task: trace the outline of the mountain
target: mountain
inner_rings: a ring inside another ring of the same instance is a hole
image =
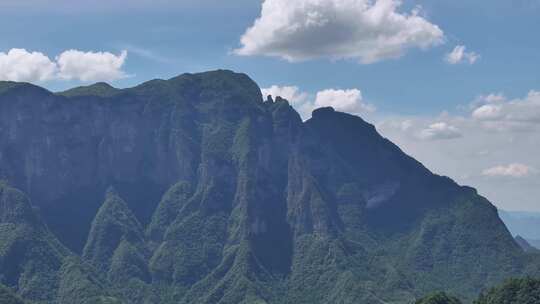
[[[0,268],[2,272],[2,283],[9,286],[16,286],[18,292],[21,296],[40,300],[49,300],[54,297],[55,289],[58,283],[57,273],[62,265],[64,257],[68,254],[67,250],[63,247],[47,229],[44,224],[34,213],[27,197],[21,192],[2,183],[0,187]]]
[[[524,251],[529,252],[533,252],[538,251],[538,249],[530,244],[527,240],[522,237],[518,235],[515,238],[516,241]]]
[[[88,266],[62,245],[50,231],[31,205],[28,198],[25,194],[1,181],[0,186],[0,273],[1,283],[14,288],[21,297],[41,303],[87,303],[104,304],[109,302],[99,300],[107,298],[109,294],[106,282],[99,282],[99,274]],[[2,295],[8,297],[6,289],[2,289]]]
[[[83,250],[82,258],[90,263],[107,276],[108,281],[115,285],[116,289],[122,293],[123,297],[131,302],[145,302],[155,298],[149,285],[150,275],[147,264],[150,257],[150,253],[146,246],[143,229],[138,221],[114,188],[110,187],[107,191],[104,203],[100,208],[92,223],[87,242]]]
[[[116,89],[103,83],[55,94],[37,86],[21,83],[0,83],[0,175],[18,195],[3,197],[0,218],[9,240],[0,239],[0,282],[13,288],[22,297],[47,303],[195,303],[408,303],[439,289],[471,301],[482,290],[511,277],[540,274],[539,255],[522,250],[503,224],[495,207],[471,187],[461,186],[446,177],[436,175],[377,133],[375,127],[358,117],[326,108],[317,109],[305,123],[284,98],[262,98],[259,86],[246,75],[222,70],[196,74],[186,74],[167,80],[153,80],[129,89]],[[25,255],[4,253],[17,242],[36,249]]]

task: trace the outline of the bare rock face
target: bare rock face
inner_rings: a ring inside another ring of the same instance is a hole
[[[97,303],[295,303],[407,303],[433,290],[448,289],[468,300],[482,289],[514,275],[539,273],[537,259],[522,252],[498,217],[495,208],[471,188],[459,186],[448,178],[435,175],[383,137],[363,119],[328,108],[317,109],[305,123],[284,98],[262,99],[259,87],[247,76],[223,70],[198,74],[187,74],[168,80],[154,80],[129,89],[118,90],[102,83],[55,94],[28,84],[0,83],[0,176],[27,195],[34,205],[14,208],[13,198],[4,195],[0,205],[0,221],[16,218],[38,221],[60,251],[54,266],[55,286],[47,301],[71,301],[81,292],[90,297],[95,292]],[[19,268],[13,268],[8,284],[27,297]],[[22,264],[3,254],[0,237],[0,262]],[[0,283],[5,283],[6,272],[0,269]],[[49,281],[39,277],[37,287]],[[29,299],[41,299],[30,294]]]

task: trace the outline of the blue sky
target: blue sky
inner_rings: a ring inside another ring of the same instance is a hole
[[[348,15],[335,22],[337,27],[324,26],[290,37],[299,41],[286,41],[287,37],[268,36],[270,41],[256,40],[275,26],[269,17],[267,26],[261,26],[251,41],[255,49],[248,57],[234,52],[244,46],[240,39],[259,17],[286,15],[290,8],[279,5],[284,0],[267,0],[268,10],[260,11],[264,2],[251,0],[211,1],[124,0],[106,1],[29,0],[25,1],[3,0],[0,4],[0,54],[6,54],[15,48],[41,53],[49,58],[56,70],[55,58],[67,50],[74,49],[83,52],[108,52],[116,56],[127,50],[127,58],[116,62],[120,64],[115,74],[80,74],[85,67],[74,67],[49,73],[40,80],[28,79],[54,91],[101,80],[107,81],[118,87],[128,87],[155,78],[169,78],[182,73],[225,68],[247,73],[263,88],[275,88],[264,92],[287,94],[283,88],[294,88],[295,96],[287,96],[306,118],[313,106],[331,104],[363,117],[376,124],[383,134],[389,137],[436,172],[449,175],[462,183],[475,185],[496,204],[507,209],[540,211],[539,157],[534,155],[540,144],[535,116],[517,120],[516,110],[534,114],[538,110],[536,92],[540,90],[540,2],[535,0],[406,1],[390,11],[408,19],[419,6],[425,35],[407,37],[413,40],[388,56],[385,50],[376,56],[374,62],[365,62],[368,55],[357,50],[350,40],[392,31],[391,26],[384,22],[372,26],[368,34]],[[396,0],[296,0],[307,4],[344,3],[348,5],[377,3],[396,4]],[[454,65],[444,59],[457,46],[466,46],[465,53],[479,56],[472,64],[465,56]],[[295,14],[314,13],[316,17],[344,13],[327,9],[323,6],[303,12],[299,5]],[[498,117],[480,116],[490,107],[500,112]],[[339,38],[341,29],[347,29],[357,35]],[[273,9],[284,9],[277,15],[270,15],[270,1]],[[340,98],[352,98],[349,106],[342,104]],[[299,60],[282,59],[294,52]],[[436,27],[441,30],[442,37],[432,31]],[[481,155],[480,160],[470,155]],[[396,22],[397,27],[407,24]]]
[[[223,68],[246,72],[262,86],[294,84],[309,92],[329,87],[361,87],[365,97],[378,105],[380,110],[410,114],[455,110],[456,106],[481,94],[498,91],[517,97],[540,83],[540,39],[535,39],[535,30],[540,29],[540,4],[536,1],[406,1],[402,10],[421,4],[429,20],[443,29],[447,37],[446,44],[425,51],[412,50],[398,60],[390,60],[368,65],[357,64],[354,59],[335,61],[322,59],[292,64],[280,59],[257,56],[249,57],[231,55],[230,50],[239,47],[239,38],[260,14],[261,3],[257,1],[234,0],[217,5],[208,1],[180,1],[184,4],[140,4],[131,8],[124,2],[109,7],[84,4],[73,4],[60,0],[57,5],[38,1],[33,4],[15,6],[0,13],[0,51],[16,47],[42,52],[52,57],[67,49],[73,49],[118,52],[126,48],[129,53],[124,70],[133,77],[114,82],[118,87],[130,86],[152,78],[167,78],[181,73]],[[441,58],[457,44],[463,44],[483,56],[475,65],[447,65]],[[75,84],[50,82],[43,85],[58,90]]]

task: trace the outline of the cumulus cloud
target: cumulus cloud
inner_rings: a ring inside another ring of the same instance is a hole
[[[508,165],[502,165],[493,167],[483,170],[482,175],[490,177],[512,177],[516,178],[529,176],[533,171],[533,169],[523,164],[517,163],[513,163]]]
[[[364,112],[373,112],[376,110],[374,106],[368,103],[364,103],[361,91],[357,89],[338,90],[334,89],[326,89],[317,93],[314,104],[315,108],[330,106],[339,111],[346,112],[354,114],[358,114]]]
[[[84,82],[93,81],[111,81],[126,77],[126,75],[122,68],[127,57],[127,52],[123,51],[118,55],[107,52],[84,52],[76,50],[72,50],[64,51],[53,60],[41,52],[30,52],[24,49],[11,49],[6,53],[0,52],[0,80],[35,82],[41,82],[53,80],[79,80]]]
[[[403,55],[407,49],[416,48],[425,49],[444,43],[444,33],[439,27],[422,16],[419,7],[408,13],[399,12],[400,0],[301,0],[297,1],[281,0],[265,0],[262,6],[261,16],[254,23],[241,37],[241,47],[233,51],[239,55],[259,55],[279,57],[292,62],[320,58],[343,59],[355,59],[365,64],[373,63],[381,60],[397,58]]]
[[[476,63],[479,58],[480,60],[480,55],[476,53],[471,51],[469,52],[466,51],[466,46],[462,45],[457,45],[450,53],[446,54],[445,59],[446,63],[452,64],[467,63],[472,64]]]
[[[443,113],[437,117],[422,117],[402,118],[397,121],[384,120],[380,125],[388,130],[390,128],[407,134],[417,139],[427,140],[442,139],[452,139],[461,137],[469,132],[462,132],[463,129],[469,130],[473,129],[477,130],[493,132],[493,131],[505,134],[507,139],[511,139],[518,133],[530,133],[540,130],[540,91],[531,90],[524,98],[509,99],[502,93],[483,95],[476,98],[470,105],[465,116]]]
[[[322,90],[313,95],[302,91],[296,86],[278,86],[274,85],[270,87],[261,89],[263,96],[271,95],[273,97],[281,97],[289,101],[292,106],[297,110],[303,119],[308,119],[311,115],[312,111],[318,108],[330,106],[338,111],[345,112],[357,115],[365,113],[370,113],[376,110],[375,106],[365,102],[363,99],[361,91],[357,89],[348,89],[344,90],[338,89],[328,89]]]
[[[54,78],[57,70],[56,64],[50,60],[47,56],[39,52],[29,52],[24,49],[17,49],[15,48],[10,50],[6,53],[0,51],[0,80],[37,82],[40,81],[46,81]]]
[[[462,137],[462,135],[458,128],[445,122],[437,122],[430,125],[426,128],[421,130],[418,134],[418,138],[425,140],[442,140],[453,139],[457,138]]]
[[[521,131],[528,130],[536,130],[540,125],[540,91],[530,91],[525,98],[509,100],[502,97],[496,98],[492,98],[490,102],[479,106],[472,111],[472,117],[476,120],[482,123],[483,127],[502,131],[515,130]]]
[[[501,105],[497,105],[487,104],[488,105],[483,105],[479,107],[473,111],[472,116],[477,119],[484,120],[488,120],[501,118],[501,113],[502,107]]]
[[[501,93],[482,95],[473,100],[469,108],[461,108],[459,112],[436,115],[391,116],[385,115],[375,115],[377,129],[385,136],[397,144],[405,151],[420,161],[436,173],[452,177],[459,183],[466,184],[477,188],[479,192],[501,208],[516,210],[539,210],[538,202],[535,198],[540,197],[540,158],[536,152],[540,146],[540,120],[538,115],[540,107],[540,93],[536,90],[517,98],[508,97]],[[449,140],[425,140],[435,138],[438,131],[451,129],[447,126],[454,126],[462,136]],[[518,175],[521,178],[511,178]]]
[[[76,50],[67,50],[59,55],[56,59],[59,71],[59,78],[70,80],[75,79],[85,82],[92,81],[111,81],[126,77],[126,75],[122,69],[123,66],[127,57],[127,51],[123,51],[118,55],[107,52],[84,52]]]

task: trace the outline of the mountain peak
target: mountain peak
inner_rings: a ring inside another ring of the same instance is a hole
[[[122,90],[115,88],[109,84],[104,82],[99,82],[94,84],[86,86],[81,86],[57,93],[59,95],[70,97],[92,96],[103,97],[111,97],[121,92]]]
[[[326,107],[323,107],[315,109],[312,113],[312,117],[317,117],[330,114],[336,112],[334,108],[330,106]]]
[[[38,92],[42,94],[51,94],[51,92],[46,89],[36,85],[30,83],[24,82],[4,81],[0,81],[0,95],[10,92],[16,91],[19,92],[25,93],[25,94]]]
[[[117,191],[114,186],[109,186],[106,191],[105,197],[108,201],[109,198],[116,198],[120,199],[119,195]]]
[[[263,101],[261,90],[257,83],[244,73],[239,73],[229,70],[220,70],[211,71],[191,74],[192,73],[186,73],[170,79],[167,82],[179,88],[190,90],[196,89],[214,91],[221,93],[219,94],[227,93],[230,95],[237,97],[244,97],[259,102]]]
[[[0,180],[0,223],[20,223],[22,222],[34,224],[39,221],[33,210],[28,198],[24,193],[8,185],[8,184]]]
[[[119,195],[113,187],[109,187],[106,193],[106,199],[102,206],[99,210],[92,224],[88,239],[83,251],[83,257],[89,260],[97,267],[103,270],[108,268],[111,262],[114,252],[121,242],[125,240],[133,244],[141,245],[143,238],[143,231],[142,227],[129,208],[125,201]]]

